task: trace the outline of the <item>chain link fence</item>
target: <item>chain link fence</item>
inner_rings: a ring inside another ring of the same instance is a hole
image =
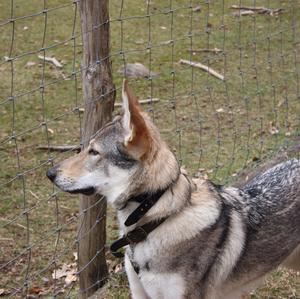
[[[193,175],[206,177],[225,184],[235,180],[242,169],[252,167],[282,149],[297,142],[299,134],[300,108],[299,78],[300,22],[300,1],[254,1],[182,1],[176,0],[160,1],[110,0],[111,49],[109,58],[112,62],[118,104],[122,79],[126,75],[139,98],[184,167]],[[81,63],[83,35],[89,35],[90,31],[82,32],[80,28],[79,0],[72,1],[66,0],[1,0],[0,5],[0,78],[0,162],[0,297],[15,298],[34,298],[41,297],[76,298],[78,294],[78,276],[83,269],[77,268],[78,224],[87,211],[79,212],[77,198],[61,192],[46,179],[45,174],[47,168],[77,151],[82,143],[82,119],[85,108],[82,100]],[[108,244],[117,236],[115,215],[108,210]],[[112,277],[121,269],[107,252]],[[93,24],[92,31],[105,24]],[[112,291],[112,298],[123,298]],[[102,101],[101,97],[90,101]],[[116,290],[120,286],[115,282]]]

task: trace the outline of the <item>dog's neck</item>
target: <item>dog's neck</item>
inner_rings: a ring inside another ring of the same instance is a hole
[[[118,217],[120,225],[120,231],[124,234],[138,226],[142,225],[148,222],[164,218],[177,213],[185,206],[187,205],[190,200],[191,194],[191,185],[189,181],[186,176],[180,173],[176,181],[170,184],[169,186],[154,205],[151,208],[137,223],[128,227],[124,224],[126,220],[132,213],[140,204],[139,202],[129,200],[124,208],[118,210]]]
[[[126,191],[122,193],[114,200],[109,200],[118,211],[118,215],[121,231],[124,233],[131,230],[137,225],[142,225],[147,222],[162,218],[178,212],[186,203],[190,199],[191,193],[191,184],[184,174],[180,173],[180,168],[174,155],[169,149],[165,142],[161,140],[159,136],[153,139],[153,147],[148,159],[145,163],[132,178]],[[127,227],[123,224],[128,217],[141,203],[130,199],[132,199],[141,194],[158,194],[160,189],[164,191],[157,201],[145,215],[134,225]]]
[[[130,178],[123,189],[116,186],[118,192],[108,197],[108,201],[118,210],[122,209],[127,203],[130,198],[143,193],[154,193],[158,190],[162,190],[169,186],[173,182],[177,180],[180,170],[178,163],[174,155],[163,141],[158,141],[148,158],[147,161],[141,162],[142,166],[138,165],[131,171],[134,173],[128,174]]]

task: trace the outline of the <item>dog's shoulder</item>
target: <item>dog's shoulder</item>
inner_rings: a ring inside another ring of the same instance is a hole
[[[220,199],[220,195],[219,193],[221,189],[221,186],[216,185],[210,181],[198,178],[193,178],[191,181],[192,190],[191,199],[191,204],[196,205],[204,203],[204,202],[221,203]]]

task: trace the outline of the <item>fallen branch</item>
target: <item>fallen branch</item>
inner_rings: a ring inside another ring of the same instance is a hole
[[[159,102],[161,100],[158,98],[154,98],[150,99],[147,99],[141,100],[140,99],[139,104],[143,105],[146,104]],[[115,103],[114,106],[117,107],[122,107],[122,103]],[[83,113],[85,111],[84,108],[79,108],[80,113]]]
[[[146,104],[158,102],[161,100],[157,98],[151,98],[153,99],[149,99],[141,100],[140,99],[139,104],[144,105],[142,104]],[[115,107],[122,107],[122,103],[115,103]]]
[[[29,229],[29,231],[33,232],[33,229],[29,228],[26,228],[28,227],[22,225],[22,224],[15,222],[9,222],[11,221],[2,217],[0,217],[0,221],[3,221],[9,223],[9,225],[16,226],[21,228],[25,230]]]
[[[203,49],[188,49],[189,52],[198,53],[206,53],[211,52],[215,54],[222,52],[222,50],[217,48],[209,49],[205,48]]]
[[[193,12],[201,12],[202,10],[201,6],[199,5],[193,8]]]
[[[259,7],[245,6],[233,5],[229,8],[240,10],[240,15],[244,15],[257,13],[262,14],[267,14],[273,16],[273,15],[277,15],[282,12],[283,12],[283,9],[281,8],[276,9],[272,9],[264,7]]]
[[[251,10],[241,10],[238,12],[236,12],[232,14],[234,17],[244,16],[253,15],[255,14],[255,12]]]
[[[14,241],[14,239],[12,238],[4,238],[0,237],[0,241]]]
[[[202,64],[198,62],[189,61],[189,60],[180,59],[179,63],[189,65],[193,67],[199,68],[204,71],[205,71],[219,79],[223,81],[224,81],[224,76],[220,74],[214,70],[210,67]]]
[[[35,193],[30,190],[29,189],[30,194],[36,199],[39,200],[39,198]]]
[[[38,148],[36,149],[43,150],[57,151],[60,152],[73,151],[80,152],[80,146],[78,145],[69,145],[55,146],[41,145],[36,147]]]
[[[47,57],[42,55],[38,55],[38,58],[44,61],[54,64],[56,67],[61,68],[63,67],[61,63],[54,57]]]

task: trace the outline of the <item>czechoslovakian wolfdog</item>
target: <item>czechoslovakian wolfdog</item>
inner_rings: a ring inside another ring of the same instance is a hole
[[[123,113],[100,130],[81,153],[64,161],[47,172],[47,176],[62,190],[70,193],[101,194],[117,209],[121,232],[124,236],[112,245],[112,251],[118,256],[120,247],[126,246],[125,265],[133,299],[184,299],[238,299],[255,288],[262,282],[265,275],[280,265],[300,270],[300,161],[296,158],[280,164],[259,175],[240,189],[231,187],[217,186],[210,182],[203,180],[192,181],[181,171],[175,157],[161,137],[157,129],[146,114],[142,110],[124,80],[122,93]]]

